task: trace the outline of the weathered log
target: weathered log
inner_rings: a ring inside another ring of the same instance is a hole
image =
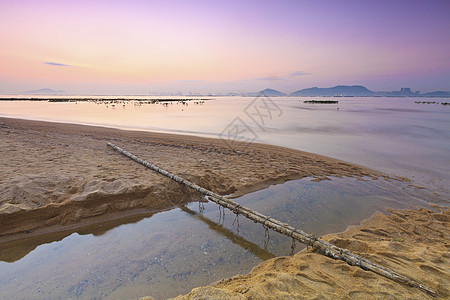
[[[397,282],[408,286],[417,288],[432,295],[436,295],[436,292],[417,281],[400,274],[394,271],[373,263],[366,259],[352,253],[348,250],[336,246],[321,240],[310,234],[308,234],[287,224],[264,215],[258,212],[243,206],[227,198],[201,187],[194,183],[184,179],[161,168],[155,165],[145,161],[113,144],[108,141],[107,145],[124,155],[142,165],[163,175],[204,195],[210,200],[230,210],[236,214],[240,214],[253,221],[262,224],[268,228],[299,241],[304,244],[311,247],[317,252],[323,255],[337,260],[341,260],[350,265],[359,267],[364,270],[373,272]]]

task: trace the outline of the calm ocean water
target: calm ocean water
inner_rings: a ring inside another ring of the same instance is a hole
[[[330,181],[312,182],[307,178],[278,185],[235,199],[240,203],[318,236],[331,232],[341,231],[351,224],[356,224],[378,210],[383,211],[387,207],[402,208],[424,205],[435,196],[448,203],[450,147],[450,107],[437,104],[416,104],[414,98],[333,98],[339,104],[307,104],[302,102],[309,98],[274,98],[270,99],[230,97],[206,101],[202,104],[184,103],[136,105],[132,102],[110,105],[90,103],[0,102],[0,116],[107,126],[125,129],[150,130],[222,138],[226,144],[229,139],[236,139],[274,144],[326,155],[373,168],[394,175],[405,176],[411,179],[412,183],[378,180],[363,181],[350,178],[334,178]],[[0,246],[0,299],[86,299],[105,298],[112,299],[135,298],[150,295],[158,299],[185,293],[194,287],[208,284],[226,277],[249,272],[256,264],[275,255],[290,255],[292,241],[272,231],[266,236],[263,228],[240,217],[236,223],[234,214],[225,210],[225,218],[215,204],[190,203],[187,207],[154,214],[135,216],[109,224]],[[301,249],[297,242],[295,251]],[[427,187],[419,189],[412,185]]]
[[[137,105],[133,102],[114,105],[96,104],[92,102],[70,102],[64,103],[0,101],[0,116],[107,126],[116,128],[168,132],[213,137],[228,138],[227,132],[237,125],[248,130],[240,135],[244,138],[258,142],[278,145],[329,156],[365,166],[394,175],[403,176],[413,179],[416,183],[448,194],[448,188],[450,152],[450,107],[437,104],[417,104],[416,101],[427,101],[423,98],[337,97],[329,99],[339,101],[339,104],[307,104],[302,102],[316,98],[278,97],[270,98],[235,97],[216,97],[199,105],[191,101],[186,104],[172,103],[168,105],[156,104]],[[436,102],[448,102],[448,99],[433,99]],[[146,97],[119,96],[130,99]],[[329,98],[317,98],[321,100]]]

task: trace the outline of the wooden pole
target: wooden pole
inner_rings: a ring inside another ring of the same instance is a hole
[[[275,231],[299,241],[302,243],[312,247],[315,251],[323,255],[337,260],[341,260],[353,266],[358,266],[364,270],[373,272],[402,284],[417,288],[432,295],[436,295],[436,292],[414,280],[393,271],[371,262],[364,258],[354,254],[349,251],[318,239],[314,235],[308,234],[287,224],[262,214],[258,212],[243,206],[229,199],[199,186],[198,185],[160,168],[155,165],[145,161],[113,144],[108,141],[107,145],[138,163],[165,176],[206,196],[210,200],[230,210],[236,214],[242,215]]]

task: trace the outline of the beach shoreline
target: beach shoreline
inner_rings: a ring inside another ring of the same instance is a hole
[[[169,209],[199,199],[199,195],[180,188],[177,184],[162,176],[150,171],[115,152],[105,144],[110,141],[146,160],[220,194],[235,197],[289,180],[311,177],[315,180],[325,179],[329,176],[369,177],[374,178],[386,176],[375,171],[331,158],[282,147],[260,144],[226,143],[222,140],[190,136],[114,129],[103,127],[4,118],[0,118],[1,163],[4,176],[0,182],[0,242],[29,237],[53,230],[57,231],[90,225],[123,215],[132,210],[149,213]]]
[[[77,230],[89,232],[107,230],[126,219],[132,222],[158,212],[182,206],[193,201],[203,201],[200,196],[120,155],[105,145],[109,140],[140,157],[217,193],[235,197],[279,183],[295,179],[325,180],[329,177],[352,177],[366,179],[408,180],[388,176],[376,171],[327,157],[282,147],[260,144],[225,143],[221,140],[190,136],[116,129],[101,127],[6,118],[0,118],[0,159],[4,176],[0,181],[0,245],[19,245],[23,241],[35,239],[37,246],[43,240],[50,242]],[[413,288],[405,287],[343,263],[334,261],[304,249],[294,256],[270,259],[255,267],[251,273],[220,281],[208,287],[197,288],[179,299],[234,298],[239,299],[293,297],[299,296],[332,298],[337,297],[363,298],[368,296],[425,298],[429,297]],[[436,290],[441,298],[448,296],[449,286],[448,224],[449,210],[435,206],[440,213],[423,208],[415,210],[390,210],[391,216],[377,213],[359,226],[351,226],[343,233],[326,235],[323,239],[361,255],[406,274],[412,268],[415,272],[412,276]],[[3,261],[14,261],[28,253],[31,247],[16,247],[18,253],[2,253]]]

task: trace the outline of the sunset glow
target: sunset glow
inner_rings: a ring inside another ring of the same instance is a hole
[[[450,40],[449,1],[140,1],[136,0],[98,1],[0,1],[0,93],[17,93],[46,87],[71,93],[96,94],[144,94],[154,91],[166,92],[177,91],[203,93],[221,93],[260,90],[269,87],[288,92],[314,86],[326,87],[341,84],[362,84],[373,90],[399,90],[401,86],[423,91],[450,90]]]

